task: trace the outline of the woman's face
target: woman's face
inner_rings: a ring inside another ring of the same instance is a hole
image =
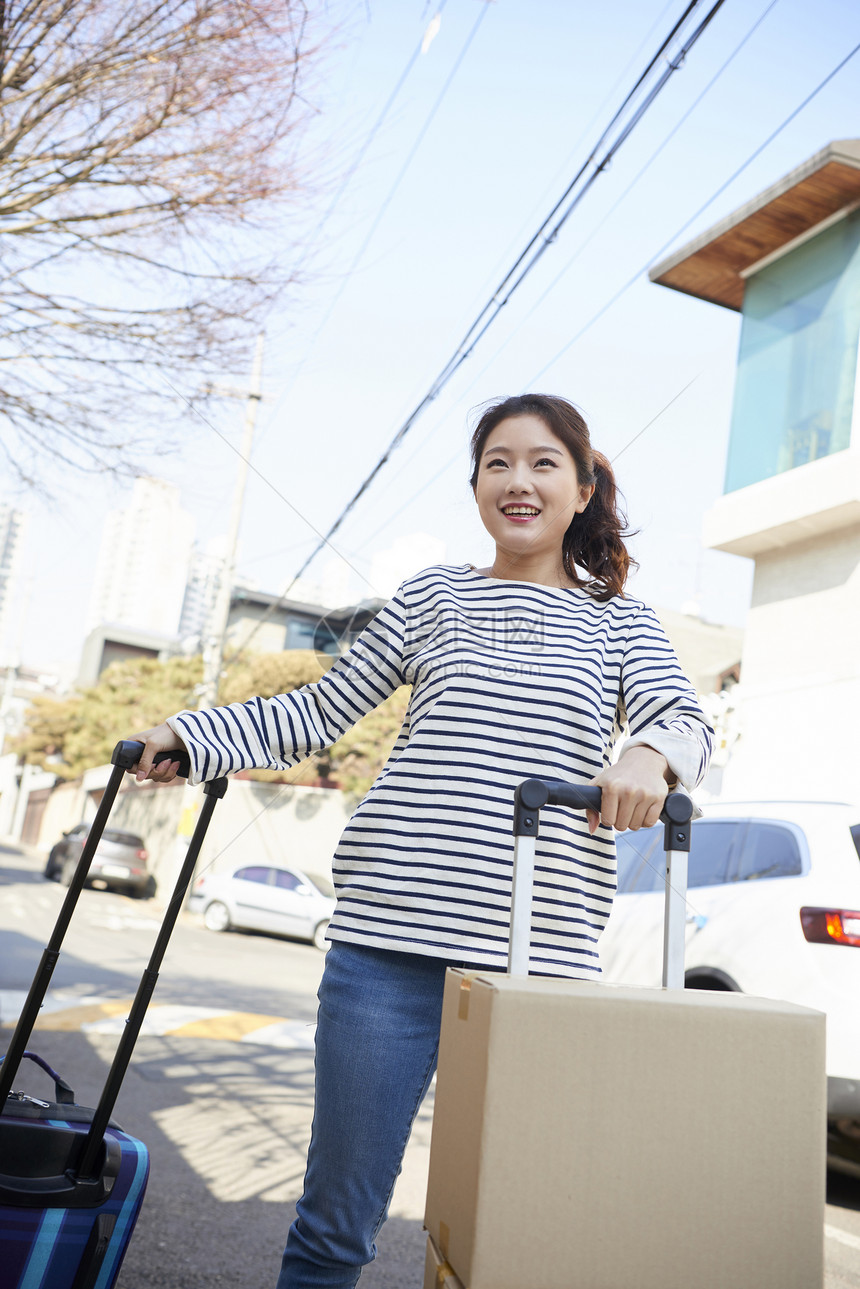
[[[482,522],[500,549],[516,556],[527,554],[535,558],[553,553],[560,557],[563,537],[575,513],[582,512],[593,494],[594,485],[580,486],[574,460],[565,444],[557,438],[540,417],[529,413],[508,418],[499,423],[487,438],[479,461],[475,494]]]

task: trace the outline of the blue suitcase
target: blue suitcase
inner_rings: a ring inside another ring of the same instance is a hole
[[[158,976],[158,972],[185,896],[215,803],[226,791],[226,779],[215,780],[203,787],[206,799],[154,947],[136,995],[97,1108],[78,1107],[68,1083],[38,1056],[26,1050],[72,915],[124,773],[135,764],[143,747],[135,742],[118,743],[112,758],[114,769],[92,825],[73,878],[0,1069],[0,1289],[110,1289],[115,1283],[142,1204],[149,1173],[147,1146],[125,1132],[110,1118]],[[36,1061],[54,1081],[54,1099],[47,1102],[11,1089],[23,1057]],[[181,758],[180,773],[188,774],[187,757]]]

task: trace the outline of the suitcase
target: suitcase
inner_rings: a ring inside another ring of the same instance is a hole
[[[663,813],[667,867],[662,990],[527,975],[532,876],[540,808],[546,804],[599,809],[599,789],[532,779],[518,787],[515,808],[514,880],[508,974],[450,968],[446,977],[425,1220],[429,1241],[424,1287],[461,1284],[466,1289],[813,1289],[822,1286],[826,1123],[825,1016],[808,1008],[739,994],[684,990],[685,903],[692,802],[683,794],[670,794]]]
[[[5,1289],[108,1289],[115,1284],[142,1203],[149,1172],[148,1148],[112,1122],[112,1112],[162,964],[216,801],[225,794],[227,782],[223,777],[204,785],[205,802],[96,1109],[77,1106],[70,1085],[37,1055],[26,1050],[70,921],[123,776],[137,762],[143,744],[127,741],[118,744],[112,756],[113,770],[52,933],[0,1069],[0,1288]],[[45,1101],[11,1090],[22,1059],[34,1060],[54,1081],[53,1100]],[[169,753],[156,759],[178,759],[183,776],[189,772],[187,755]]]

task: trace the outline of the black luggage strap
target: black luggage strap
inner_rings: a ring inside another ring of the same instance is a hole
[[[55,1086],[55,1104],[62,1106],[71,1106],[75,1104],[75,1095],[73,1090],[67,1082],[40,1056],[36,1053],[25,1050],[22,1054],[22,1058],[30,1060],[39,1066],[53,1079]],[[5,1056],[0,1056],[0,1064],[5,1060]]]

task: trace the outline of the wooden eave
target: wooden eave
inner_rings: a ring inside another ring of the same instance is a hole
[[[860,200],[860,140],[846,140],[832,143],[786,177],[649,271],[651,281],[740,312],[744,296],[744,271]]]

